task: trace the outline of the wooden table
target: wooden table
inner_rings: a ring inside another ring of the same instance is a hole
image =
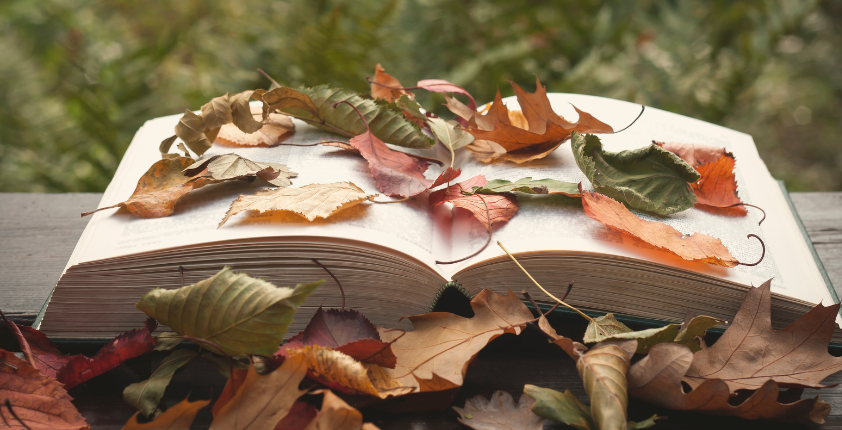
[[[62,271],[87,221],[79,217],[79,213],[97,206],[101,194],[24,194],[0,193],[0,309],[19,323],[31,323]],[[508,391],[517,398],[526,383],[563,391],[568,388],[586,403],[587,398],[573,362],[554,346],[547,344],[539,334],[527,331],[518,337],[506,335],[493,342],[480,355],[468,373],[465,383],[452,404],[462,406],[467,398],[479,394],[489,397],[496,390]],[[793,193],[792,198],[837,292],[842,295],[842,193]],[[94,429],[120,429],[134,410],[122,402],[122,388],[138,379],[128,366],[143,366],[141,362],[129,363],[71,390],[74,402]],[[765,422],[751,422],[738,419],[664,410],[632,399],[629,407],[631,420],[642,420],[654,413],[670,417],[654,428],[664,429],[758,428],[800,428],[804,427]],[[191,400],[206,399],[221,392],[226,381],[206,361],[192,364],[174,377],[165,397],[166,404],[172,405],[190,395]],[[372,421],[382,429],[466,429],[456,419],[456,413],[449,409],[443,411],[392,415],[381,411],[365,410],[366,420]],[[831,415],[821,429],[842,429],[842,386],[821,390],[805,390],[804,397],[818,394],[832,406]],[[570,336],[584,331],[584,327],[566,321],[559,333]],[[193,428],[207,428],[212,416],[206,409],[198,416]],[[92,353],[97,347],[61,344],[64,351]],[[0,339],[0,347],[11,348],[6,333]],[[824,383],[842,383],[842,374],[837,374]],[[545,428],[569,428],[554,422]],[[155,355],[153,361],[161,360],[162,355]]]

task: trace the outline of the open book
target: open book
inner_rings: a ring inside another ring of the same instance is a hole
[[[180,199],[172,216],[143,220],[120,208],[94,213],[39,320],[40,328],[52,338],[106,338],[142,325],[145,315],[133,306],[145,293],[156,287],[175,288],[203,280],[227,266],[282,286],[327,279],[296,315],[289,332],[301,330],[319,306],[339,307],[342,299],[337,285],[313,259],[329,268],[345,288],[346,306],[364,312],[376,325],[409,327],[407,322],[397,323],[401,317],[426,312],[435,293],[448,281],[456,281],[474,295],[485,288],[501,293],[529,289],[535,298],[548,300],[494,243],[476,256],[453,266],[436,264],[476,253],[488,239],[485,227],[461,209],[442,206],[431,209],[425,193],[403,203],[381,205],[366,202],[314,223],[290,212],[240,213],[217,229],[229,206],[239,195],[257,192],[255,184],[236,181],[206,186]],[[718,126],[648,107],[634,125],[620,134],[599,135],[608,151],[633,149],[659,141],[723,146],[735,156],[740,199],[765,209],[769,217],[758,227],[762,213],[750,208],[746,217],[714,215],[694,208],[663,218],[637,212],[640,217],[662,221],[687,234],[698,232],[718,238],[740,262],[756,262],[762,254],[760,243],[745,236],[753,232],[765,241],[765,258],[758,266],[729,268],[688,262],[607,227],[585,215],[579,200],[558,195],[518,195],[519,211],[509,223],[494,227],[494,239],[503,243],[542,285],[561,295],[571,280],[576,282],[566,301],[580,308],[660,321],[681,322],[686,312],[729,320],[736,312],[748,288],[772,277],[772,323],[780,329],[818,303],[833,304],[838,298],[825,280],[784,194],[763,163],[750,136]],[[236,148],[214,145],[205,157],[233,152],[251,160],[284,164],[297,173],[292,186],[349,181],[370,193],[378,193],[366,161],[358,155],[335,147],[282,145],[269,148]],[[172,133],[180,114],[149,121],[137,132],[99,206],[111,206],[128,198],[149,166],[159,159],[158,144]],[[463,171],[457,182],[482,174],[488,179],[549,178],[590,185],[578,167],[567,142],[548,157],[525,164],[481,164],[462,150],[455,163]],[[619,130],[635,120],[642,106],[598,97],[568,94],[549,94],[553,109],[565,118],[576,119],[571,103]],[[295,119],[296,132],[283,143],[299,145],[337,137]],[[448,152],[432,148],[422,155],[450,161]],[[432,164],[426,175],[434,179],[442,169]],[[510,109],[518,109],[514,97],[504,100]]]

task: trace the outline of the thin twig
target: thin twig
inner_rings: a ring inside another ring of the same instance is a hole
[[[728,208],[730,208],[738,206],[747,206],[755,208],[759,210],[763,213],[763,217],[762,218],[758,223],[760,226],[765,219],[766,217],[766,212],[762,208],[755,205],[744,203],[737,203],[729,206],[722,207],[723,209]]]
[[[342,304],[341,308],[344,312],[345,304],[345,297],[344,290],[339,281],[333,274],[329,269],[322,264],[317,260],[317,259],[313,258],[311,260],[316,264],[326,271],[334,280],[338,286],[340,290],[342,298]]]
[[[490,243],[492,236],[492,230],[493,224],[492,220],[490,216],[490,210],[487,203],[484,199],[481,194],[476,194],[483,202],[485,206],[486,212],[486,218],[488,222],[487,228],[488,236],[486,243],[477,251],[463,258],[451,261],[440,261],[436,260],[435,263],[443,265],[459,263],[460,262],[467,260],[476,256],[486,249]]]
[[[281,87],[281,85],[275,80],[265,72],[262,69],[258,68],[257,71],[258,72],[266,78],[271,81],[272,84],[277,87]]]
[[[8,399],[5,399],[5,404],[7,408],[10,412],[14,418],[20,422],[22,426],[28,430],[32,430],[16,413],[13,409],[12,405]]]
[[[234,366],[233,361],[231,358],[220,346],[213,342],[205,339],[189,336],[182,336],[185,340],[204,345],[209,346],[215,349],[226,358],[226,360],[229,366],[229,374],[233,374]]]
[[[5,314],[0,309],[0,315],[5,323],[9,329],[15,336],[24,355],[27,361],[33,368],[38,369],[35,359],[28,343],[22,334],[16,323],[12,322],[6,318]]]
[[[754,234],[749,234],[746,238],[754,237],[758,240],[760,241],[762,248],[762,254],[760,258],[757,262],[753,263],[746,263],[738,262],[739,265],[750,266],[755,266],[761,263],[765,256],[765,245],[761,238],[758,236]]]
[[[642,115],[645,109],[645,105],[641,105],[641,110],[639,114],[629,125],[622,129],[618,131],[616,131],[610,134],[616,134],[618,133],[626,130],[634,124]]]

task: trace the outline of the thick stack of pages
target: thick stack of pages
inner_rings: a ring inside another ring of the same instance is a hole
[[[431,211],[425,194],[403,203],[381,205],[365,202],[327,219],[310,222],[293,213],[239,214],[217,229],[231,202],[242,194],[252,194],[259,189],[253,182],[217,183],[192,192],[180,200],[173,214],[166,218],[140,219],[119,208],[94,213],[43,313],[39,327],[53,338],[106,338],[140,326],[146,316],[133,306],[143,294],[155,287],[176,288],[208,277],[227,266],[282,286],[327,279],[296,315],[289,333],[300,331],[318,306],[340,307],[340,288],[314,260],[330,269],[345,289],[346,305],[362,312],[378,325],[410,328],[402,316],[425,312],[437,291],[449,280],[457,281],[474,295],[485,287],[500,293],[525,289],[548,301],[494,242],[500,240],[542,285],[561,295],[571,280],[576,281],[567,301],[576,307],[659,321],[680,322],[686,313],[732,319],[748,288],[772,277],[772,325],[782,328],[819,302],[830,304],[838,301],[831,286],[826,282],[783,192],[765,167],[749,135],[648,107],[638,121],[625,132],[600,136],[607,150],[616,151],[649,145],[653,140],[722,146],[735,155],[740,200],[764,208],[769,217],[758,227],[762,213],[751,209],[746,217],[730,217],[692,209],[664,218],[636,212],[642,218],[664,222],[689,235],[697,231],[720,239],[740,262],[756,262],[762,254],[760,242],[745,236],[752,233],[764,239],[766,256],[758,266],[727,268],[685,261],[587,218],[578,199],[561,196],[518,196],[519,211],[507,225],[495,226],[493,244],[476,256],[453,266],[436,264],[473,254],[487,241],[486,229],[461,209],[441,206]],[[270,148],[234,148],[215,145],[204,157],[234,152],[251,160],[284,164],[297,173],[292,186],[349,181],[372,194],[378,191],[365,162],[358,154],[326,146],[292,146],[338,138],[295,120],[296,131],[284,144]],[[129,198],[142,174],[158,159],[157,144],[171,134],[180,115],[150,120],[137,132],[99,206],[110,206]],[[573,158],[568,142],[548,157],[525,164],[480,164],[465,151],[456,159],[463,172],[457,183],[482,173],[487,179],[549,178],[590,185]],[[620,130],[640,113],[640,105],[595,97],[566,94],[549,94],[554,110],[567,118],[577,118],[569,102]],[[448,157],[432,148],[425,155],[436,158]],[[439,166],[432,165],[427,174],[430,179],[438,175]],[[511,110],[518,108],[515,99],[504,99]],[[838,329],[833,341],[842,340]]]

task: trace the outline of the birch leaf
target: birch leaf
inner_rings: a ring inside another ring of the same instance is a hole
[[[250,196],[242,195],[236,200],[232,204],[219,226],[221,227],[230,217],[244,211],[256,211],[261,212],[283,210],[297,213],[312,221],[317,218],[326,218],[338,212],[358,204],[374,196],[366,193],[351,182],[339,182],[330,184],[313,184],[298,188],[281,188],[260,191]]]
[[[177,333],[214,342],[228,354],[234,356],[251,354],[272,355],[278,348],[297,308],[321,283],[298,284],[295,288],[277,287],[263,280],[252,278],[245,274],[233,273],[229,267],[225,267],[218,274],[195,284],[172,290],[154,289],[145,295],[135,306],[149,316],[170,327]]]
[[[165,391],[176,371],[190,363],[190,362],[199,355],[195,351],[187,349],[180,349],[173,352],[165,359],[161,363],[148,379],[140,382],[131,384],[124,389],[123,394],[123,398],[125,402],[132,406],[144,415],[148,417],[152,415],[157,409],[159,403],[163,396]]]
[[[560,194],[572,197],[581,197],[578,184],[550,179],[538,179],[534,180],[530,177],[526,177],[513,182],[507,180],[499,179],[491,180],[485,186],[479,187],[473,187],[472,194],[497,194],[516,191],[528,194]]]
[[[598,137],[591,135],[584,135],[574,132],[571,137],[571,143],[577,164],[593,184],[596,191],[627,204],[633,208],[662,215],[667,215],[688,209],[696,203],[696,198],[689,184],[701,179],[697,171],[674,154],[656,145],[652,145],[629,151],[613,152],[605,151]]]
[[[280,164],[255,162],[242,157],[236,154],[227,154],[214,156],[194,163],[183,170],[185,176],[193,176],[207,169],[207,173],[202,175],[216,181],[221,181],[253,176],[257,177],[279,187],[283,187],[291,185],[289,178],[297,176],[296,172],[291,171],[287,166]]]

